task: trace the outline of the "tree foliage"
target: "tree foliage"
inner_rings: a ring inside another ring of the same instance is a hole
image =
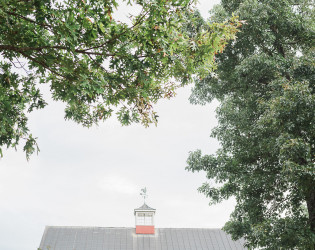
[[[139,14],[130,16],[130,24],[123,23],[112,16],[119,4],[114,0],[67,0],[63,1],[53,0],[0,0],[0,50],[1,54],[0,75],[0,146],[14,147],[19,144],[21,139],[25,140],[25,149],[27,157],[36,149],[36,140],[32,136],[27,126],[27,113],[43,107],[47,104],[40,91],[40,84],[49,84],[53,99],[66,103],[65,118],[73,120],[87,127],[109,117],[116,112],[118,118],[124,126],[134,122],[140,122],[146,126],[157,121],[157,116],[152,107],[160,98],[169,98],[174,96],[176,88],[191,82],[194,75],[205,76],[214,68],[213,56],[215,52],[221,51],[227,40],[234,38],[238,24],[234,17],[230,22],[208,24],[200,21],[200,16],[193,11],[193,0],[144,0],[128,1],[128,5],[138,5],[141,9]],[[20,72],[25,68],[26,74]]]
[[[215,8],[212,13],[212,21],[223,21],[234,12],[247,23],[242,27],[237,39],[229,44],[222,54],[217,55],[218,70],[199,81],[193,91],[190,102],[204,104],[216,98],[221,102],[217,111],[218,125],[211,134],[221,142],[221,148],[213,155],[202,155],[200,150],[190,153],[187,169],[191,171],[206,171],[210,182],[202,185],[199,190],[216,203],[234,196],[237,203],[234,211],[223,229],[235,238],[245,237],[249,247],[258,247],[266,249],[314,249],[315,245],[315,84],[314,42],[315,36],[314,2],[310,0],[223,0],[222,5]]]

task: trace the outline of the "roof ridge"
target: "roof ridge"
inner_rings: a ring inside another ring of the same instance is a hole
[[[51,226],[47,225],[45,228],[45,229],[48,228],[99,228],[116,229],[116,228],[119,229],[125,228],[128,229],[133,229],[136,227],[112,227],[94,226]],[[155,229],[199,229],[216,230],[223,230],[220,228],[215,228],[197,227],[160,227]]]

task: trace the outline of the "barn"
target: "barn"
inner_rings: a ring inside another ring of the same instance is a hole
[[[199,228],[155,228],[154,218],[156,210],[144,203],[141,207],[134,209],[135,223],[135,228],[105,227],[82,227],[60,226],[46,226],[39,248],[41,250],[222,250],[238,250],[247,249],[243,246],[246,241],[242,240],[233,241],[229,235],[219,229]]]

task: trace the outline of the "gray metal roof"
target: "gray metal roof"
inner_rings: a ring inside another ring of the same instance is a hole
[[[39,249],[44,250],[239,250],[244,249],[244,240],[233,241],[229,235],[219,229],[176,228],[156,228],[154,235],[135,234],[135,228],[119,228],[97,227],[68,227],[46,226]]]

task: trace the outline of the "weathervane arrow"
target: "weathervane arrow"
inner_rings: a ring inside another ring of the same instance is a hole
[[[140,194],[143,198],[144,200],[144,204],[147,197],[148,197],[147,192],[147,190],[145,186],[142,190],[141,188],[141,193]]]

